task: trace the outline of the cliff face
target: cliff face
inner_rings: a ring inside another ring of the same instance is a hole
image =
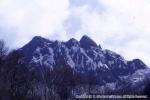
[[[103,49],[99,46],[91,39],[87,36],[83,36],[80,41],[74,40],[76,39],[71,39],[67,42],[51,41],[48,40],[38,36],[33,38],[31,42],[30,42],[19,50],[25,57],[26,61],[29,65],[43,66],[48,67],[52,69],[56,66],[67,66],[71,68],[74,71],[78,73],[85,74],[92,74],[92,72],[95,77],[102,77],[103,80],[107,81],[114,80],[114,81],[118,78],[122,76],[124,76],[132,74],[136,71],[142,69],[147,69],[147,67],[141,60],[137,59],[131,60],[133,61],[128,61],[126,60],[118,54],[112,51]],[[106,79],[109,77],[111,79]],[[97,79],[99,80],[97,81],[103,81],[101,80]],[[103,76],[104,76],[106,77],[104,79]]]

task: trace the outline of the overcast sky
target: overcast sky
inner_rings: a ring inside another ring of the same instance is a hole
[[[31,40],[35,36],[39,35],[53,40],[67,40],[73,37],[79,40],[81,36],[85,34],[89,36],[104,48],[112,50],[120,54],[126,58],[124,59],[130,60],[134,58],[139,58],[143,60],[146,64],[150,65],[150,45],[149,47],[150,41],[150,0],[0,0],[0,38],[5,40],[7,44],[10,48],[17,48],[22,46]]]

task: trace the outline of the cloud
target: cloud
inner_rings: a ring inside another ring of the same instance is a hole
[[[80,31],[81,25],[82,24],[80,18],[77,17],[79,16],[71,15],[70,15],[68,19],[64,21],[64,27],[65,25],[64,29],[65,29],[67,33],[72,34],[76,33],[79,29]]]
[[[12,47],[18,46],[20,46],[25,43],[25,42],[30,40],[33,36],[37,35],[41,35],[44,37],[53,36],[55,32],[57,32],[64,33],[60,30],[62,30],[62,22],[66,19],[68,14],[68,10],[67,9],[69,5],[69,1],[67,0],[41,0],[17,0],[1,0],[0,5],[0,17],[1,15],[0,21],[2,22],[0,26],[1,28],[1,32],[0,37],[5,38],[7,41],[12,42],[13,42],[11,38],[12,38],[18,43],[13,43],[13,45]],[[6,36],[9,34],[10,39]]]
[[[70,0],[70,5],[71,9],[73,7],[86,6],[84,5],[88,6],[88,10],[93,11],[102,12],[104,9],[103,5],[97,0]]]
[[[5,39],[12,48],[16,47],[20,47],[29,41],[33,36],[38,35],[51,39],[66,40],[73,37],[79,40],[83,34],[87,34],[88,35],[104,48],[110,49],[119,53],[127,59],[130,60],[134,58],[139,58],[143,60],[146,64],[150,65],[150,55],[148,55],[150,52],[149,42],[150,34],[150,1],[148,0],[31,0],[1,0],[0,3],[0,37]]]

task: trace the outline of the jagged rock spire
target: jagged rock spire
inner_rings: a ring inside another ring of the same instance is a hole
[[[97,44],[90,38],[86,35],[85,35],[81,38],[80,43],[81,47],[83,47],[85,49],[90,49],[92,47],[97,47]]]

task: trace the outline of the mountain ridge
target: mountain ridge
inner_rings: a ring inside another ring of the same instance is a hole
[[[21,50],[27,59],[29,63],[41,64],[41,66],[49,65],[54,66],[56,66],[51,64],[53,64],[60,63],[57,65],[62,65],[62,63],[65,63],[76,70],[80,71],[79,72],[83,71],[84,72],[92,70],[108,71],[112,70],[111,74],[112,73],[120,75],[131,74],[137,70],[138,69],[147,69],[147,67],[141,60],[137,59],[130,61],[125,60],[123,57],[116,53],[106,49],[103,49],[96,44],[91,38],[85,35],[78,41],[73,38],[65,42],[55,41],[51,41],[47,39],[43,38],[39,36],[34,37],[28,44],[21,48]],[[35,62],[33,61],[36,60]],[[62,60],[64,61],[59,61]]]

